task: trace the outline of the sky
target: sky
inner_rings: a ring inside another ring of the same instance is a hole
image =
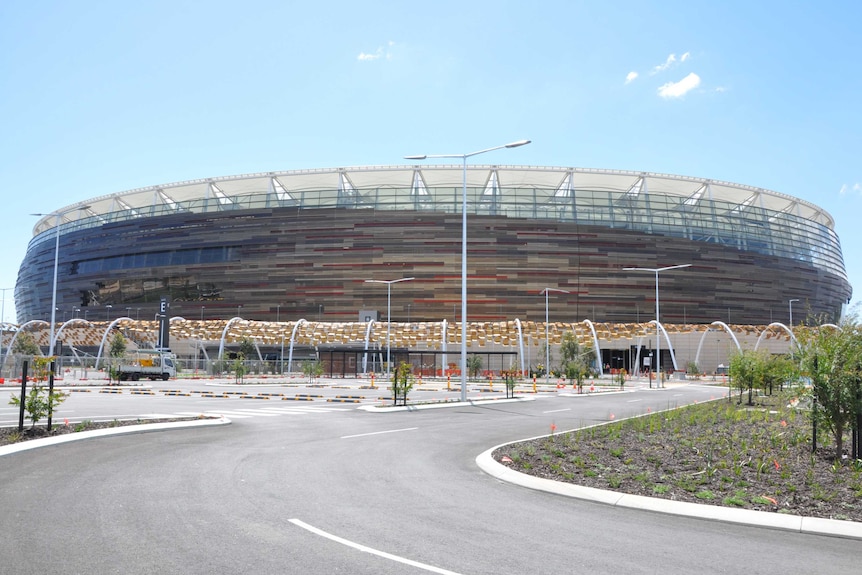
[[[285,170],[408,163],[403,155],[466,153],[528,138],[531,145],[487,154],[477,163],[618,169],[683,175],[760,187],[814,202],[834,217],[856,303],[862,296],[862,164],[858,148],[862,134],[862,41],[858,33],[862,4],[855,1],[548,1],[300,2],[289,0],[150,0],[141,3],[106,0],[1,0],[0,5],[0,181],[2,185],[0,276],[5,321],[15,321],[13,288],[39,213],[47,213],[79,201],[140,187],[201,178]]]

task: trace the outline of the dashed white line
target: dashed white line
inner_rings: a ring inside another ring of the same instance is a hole
[[[564,409],[560,409],[547,411],[543,411],[543,414],[554,413],[567,411],[571,411],[571,408],[566,408]]]
[[[341,439],[353,438],[369,436],[408,431],[417,430],[419,427],[413,427],[411,428],[407,428],[374,432],[352,435],[342,436]]]
[[[294,518],[289,520],[289,522],[310,532],[354,549],[374,555],[383,558],[442,575],[460,575],[456,572],[429,565],[395,555],[368,547],[348,540],[329,533]]]

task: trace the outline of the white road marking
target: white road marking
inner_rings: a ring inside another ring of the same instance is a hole
[[[361,434],[342,436],[341,439],[353,438],[369,436],[391,433],[402,432],[406,431],[417,430],[419,427],[411,427],[413,428],[408,428],[392,430],[373,432]]]
[[[356,543],[329,533],[305,523],[298,519],[289,519],[289,522],[310,532],[354,549],[407,565],[442,575],[460,575],[452,571],[426,564],[381,551]]]
[[[234,418],[238,419],[243,418],[248,418],[252,417],[252,415],[237,413],[226,411],[208,411],[206,412],[175,412],[174,416],[196,416],[200,415],[215,416],[219,416],[224,415],[230,418]]]
[[[626,401],[630,403],[635,402],[639,402],[643,400],[641,399],[635,399],[631,400]]]
[[[567,411],[571,411],[571,408],[566,408],[564,409],[560,409],[547,411],[543,411],[543,414],[554,413]]]

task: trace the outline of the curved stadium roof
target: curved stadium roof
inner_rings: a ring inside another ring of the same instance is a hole
[[[268,192],[281,201],[300,203],[302,192],[318,190],[338,190],[340,195],[359,197],[370,190],[386,190],[403,197],[403,205],[432,188],[462,188],[462,165],[375,166],[271,172],[201,179],[146,187],[106,195],[69,205],[41,218],[34,227],[34,237],[54,227],[56,214],[61,214],[64,224],[88,220],[95,226],[119,214],[129,217],[145,217],[183,210],[196,211],[195,202],[201,206],[210,201],[218,208],[245,207],[242,198]],[[734,204],[741,209],[751,206],[774,212],[791,214],[833,229],[835,221],[825,210],[807,201],[765,189],[713,180],[645,172],[553,167],[471,165],[467,169],[467,187],[485,189],[493,185],[505,195],[507,189],[527,188],[547,191],[544,200],[558,201],[587,190],[619,193],[620,197],[656,194],[678,197],[682,205],[691,205],[706,199]]]
[[[555,167],[472,165],[467,167],[468,213],[536,220],[574,221],[579,224],[631,229],[645,233],[727,245],[736,249],[807,262],[846,280],[846,271],[832,216],[813,203],[765,189],[706,179],[644,172]],[[33,245],[50,239],[59,214],[62,234],[128,220],[180,213],[206,213],[278,208],[360,208],[461,213],[463,169],[459,164],[358,167],[286,171],[211,178],[153,186],[106,195],[69,205],[41,218],[34,227]]]

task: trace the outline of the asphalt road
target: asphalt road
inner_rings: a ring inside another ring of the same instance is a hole
[[[536,492],[503,483],[479,471],[474,460],[480,452],[501,443],[563,430],[717,396],[721,391],[696,384],[665,389],[590,397],[542,393],[532,401],[404,412],[368,413],[351,404],[270,400],[206,399],[190,392],[189,396],[80,395],[70,399],[59,418],[128,416],[208,411],[235,411],[232,425],[93,439],[0,457],[0,573],[359,573],[388,574],[663,573],[860,573],[862,542],[720,523],[618,508]],[[344,394],[344,390],[327,390],[326,395]],[[10,419],[4,406],[0,420]]]

